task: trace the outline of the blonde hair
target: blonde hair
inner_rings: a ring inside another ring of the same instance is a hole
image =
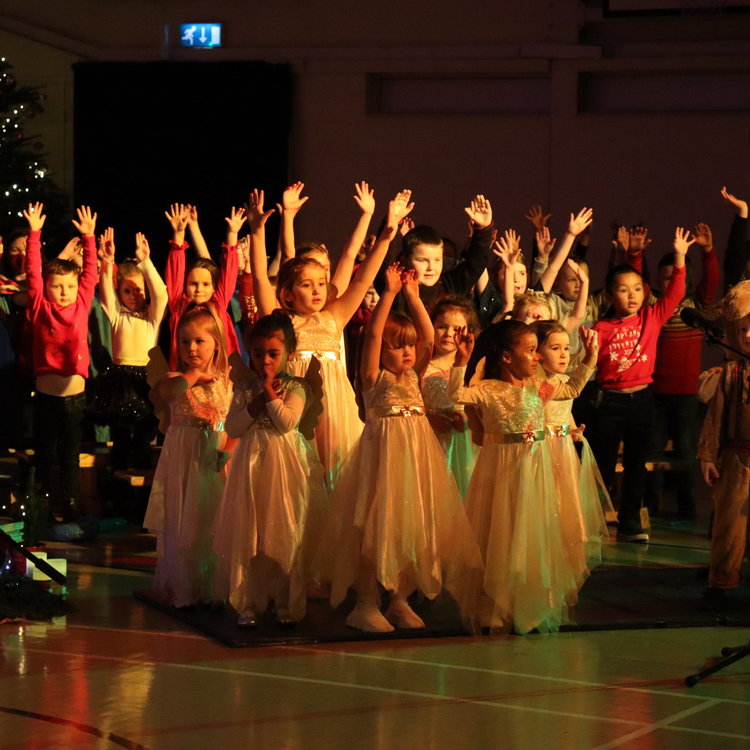
[[[552,319],[552,309],[548,301],[543,297],[531,292],[526,292],[516,298],[512,310],[511,317],[515,319],[522,311],[526,312],[530,307],[538,307],[546,310],[548,319]]]
[[[383,343],[395,348],[407,345],[415,345],[417,341],[417,333],[412,320],[403,314],[394,313],[389,315],[385,322],[382,336],[381,351]]]
[[[225,332],[221,321],[211,306],[203,304],[189,306],[180,318],[176,327],[177,335],[179,342],[179,333],[182,327],[190,323],[196,323],[204,325],[207,332],[214,340],[216,345],[212,366],[214,373],[225,379],[229,376],[229,367]],[[187,370],[179,355],[179,347],[178,350],[178,369],[181,373]]]

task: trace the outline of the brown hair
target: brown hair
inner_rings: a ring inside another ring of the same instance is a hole
[[[47,262],[44,267],[43,277],[46,279],[50,274],[65,275],[74,274],[78,280],[81,275],[81,267],[72,261],[55,258]]]
[[[283,309],[294,314],[295,311],[290,301],[284,299],[284,293],[291,293],[294,285],[305,268],[310,267],[316,267],[325,272],[324,267],[315,259],[303,256],[304,257],[296,257],[285,262],[281,267],[277,278],[276,291],[277,299]],[[326,304],[336,296],[331,284],[327,284],[327,291]]]
[[[406,345],[414,345],[417,341],[417,332],[411,319],[405,315],[398,313],[391,313],[385,321],[382,337],[383,342],[394,348]]]
[[[537,336],[538,342],[538,346],[542,346],[552,333],[568,333],[566,329],[556,320],[549,320],[545,321],[536,321],[530,325],[530,329]]]
[[[430,314],[430,319],[434,323],[438,317],[446,312],[455,310],[462,314],[466,319],[469,332],[476,333],[479,329],[479,323],[477,314],[473,305],[465,298],[457,296],[446,296],[438,301],[433,308]]]
[[[202,257],[195,260],[188,269],[185,277],[185,281],[187,284],[187,279],[191,271],[197,268],[202,268],[208,270],[211,276],[212,283],[215,289],[217,287],[219,280],[219,267],[214,261],[209,258],[204,258]],[[230,251],[237,252],[234,248]]]

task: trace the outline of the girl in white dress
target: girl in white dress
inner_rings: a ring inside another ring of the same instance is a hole
[[[169,409],[169,422],[151,490],[144,526],[157,535],[157,561],[155,587],[165,600],[177,607],[214,602],[214,557],[211,540],[211,527],[224,487],[222,469],[227,457],[222,448],[225,437],[223,430],[231,396],[224,331],[218,318],[208,305],[197,305],[182,314],[176,329],[180,371],[167,372],[154,388],[153,400],[167,402]]]
[[[331,604],[336,607],[346,596],[350,585],[356,590],[357,604],[346,620],[349,626],[371,632],[389,632],[396,628],[424,628],[424,622],[411,609],[406,598],[417,589],[431,600],[444,588],[455,592],[463,579],[482,567],[479,553],[472,536],[453,477],[425,415],[417,373],[425,370],[432,349],[433,335],[431,321],[419,297],[419,288],[413,271],[401,276],[401,270],[395,263],[386,272],[386,288],[366,328],[360,370],[367,419],[364,431],[347,461],[331,504],[331,517],[324,549],[331,550]],[[402,285],[414,322],[403,316],[387,315]],[[379,585],[391,594],[388,610],[381,615]]]
[[[313,449],[300,432],[300,423],[311,401],[309,383],[286,372],[287,357],[296,350],[296,339],[290,317],[280,310],[257,321],[245,337],[253,372],[246,370],[235,383],[234,396],[227,420],[227,432],[230,438],[237,438],[226,487],[214,526],[214,547],[217,557],[217,589],[238,613],[238,625],[246,627],[255,626],[257,614],[262,613],[273,599],[277,623],[288,624],[300,620],[305,615],[307,574],[310,566],[306,562],[308,514],[312,508],[312,518],[324,507],[326,498],[323,470]]]

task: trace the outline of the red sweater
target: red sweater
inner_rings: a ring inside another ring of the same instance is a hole
[[[594,327],[599,336],[599,353],[596,380],[603,388],[621,390],[652,383],[655,364],[657,341],[663,324],[671,315],[685,293],[685,268],[675,267],[665,295],[653,305],[644,306],[638,313],[622,318],[606,318],[597,322]]]
[[[174,242],[170,242],[170,249],[167,260],[165,279],[168,292],[169,320],[171,338],[170,355],[170,366],[174,368],[178,367],[177,334],[177,326],[179,319],[191,301],[184,293],[186,264],[184,252],[188,245],[177,246]],[[227,356],[239,350],[239,344],[233,322],[228,314],[227,309],[234,292],[237,280],[238,268],[237,246],[229,247],[224,245],[224,252],[221,264],[218,283],[209,302],[223,326],[226,339]]]
[[[88,377],[90,359],[88,343],[88,317],[97,281],[97,268],[95,238],[91,236],[83,236],[83,265],[76,299],[71,305],[63,306],[50,302],[45,296],[42,266],[40,231],[31,231],[28,237],[26,268],[30,301],[27,313],[33,332],[32,357],[35,375],[55,374],[67,377],[74,375]]]

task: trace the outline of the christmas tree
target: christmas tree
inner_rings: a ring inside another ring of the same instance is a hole
[[[50,177],[41,151],[42,147],[37,135],[27,135],[24,129],[30,119],[43,112],[42,102],[46,99],[40,89],[26,86],[18,86],[10,64],[5,57],[0,57],[0,235],[25,223],[21,212],[31,201],[43,201],[48,219],[44,230],[54,232],[63,220],[67,205],[67,197]]]

